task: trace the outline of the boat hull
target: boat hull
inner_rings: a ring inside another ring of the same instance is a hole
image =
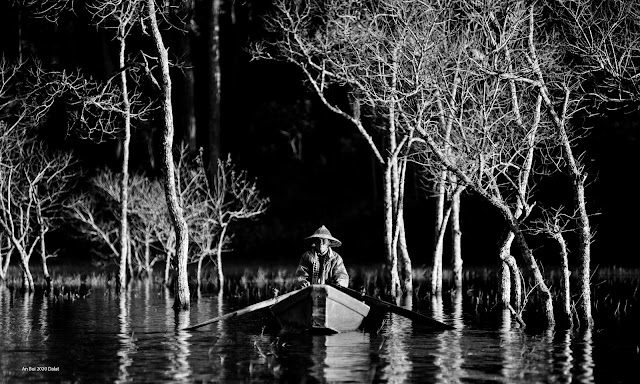
[[[358,300],[328,285],[317,284],[306,287],[269,308],[284,330],[295,330],[308,331],[316,333],[335,333],[353,331],[358,329],[369,312],[369,306]]]

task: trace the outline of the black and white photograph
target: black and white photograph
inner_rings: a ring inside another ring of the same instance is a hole
[[[640,353],[640,200],[637,188],[640,165],[640,0],[0,0],[0,383],[637,383]]]

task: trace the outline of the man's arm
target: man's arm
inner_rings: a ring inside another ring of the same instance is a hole
[[[301,287],[305,287],[310,285],[309,278],[310,274],[310,270],[312,267],[307,253],[302,255],[295,273],[296,283]]]
[[[332,282],[339,285],[344,287],[348,287],[349,283],[349,276],[345,267],[342,259],[340,255],[336,254],[336,263],[333,269],[333,275]]]

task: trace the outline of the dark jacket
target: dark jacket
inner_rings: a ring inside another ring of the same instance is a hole
[[[308,251],[302,255],[298,266],[295,275],[299,283],[300,282],[305,280],[313,284],[336,284],[342,286],[347,287],[349,283],[349,277],[345,267],[341,256],[336,252],[329,248],[329,257],[325,257],[323,273],[317,281],[312,281],[314,264],[319,266],[319,258],[314,251]]]

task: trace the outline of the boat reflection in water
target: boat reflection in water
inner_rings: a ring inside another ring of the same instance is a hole
[[[370,346],[370,334],[355,331],[353,332],[340,333],[332,335],[312,337],[313,346],[312,355],[313,367],[310,372],[318,378],[322,378],[330,383],[346,381],[363,383],[372,381],[371,372],[370,373],[371,360],[369,352]]]

